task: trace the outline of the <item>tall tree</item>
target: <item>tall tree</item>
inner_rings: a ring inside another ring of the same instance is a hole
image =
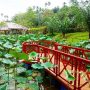
[[[80,9],[81,7],[84,13],[85,13],[86,21],[88,27],[89,35],[89,40],[90,38],[90,0],[82,1],[84,0],[82,0],[80,4],[81,4]]]
[[[79,4],[78,0],[70,0],[71,4],[74,5],[78,6]]]
[[[14,16],[12,20],[13,21],[17,23],[27,27],[31,27],[35,26],[35,22],[36,16],[35,10],[34,12],[32,8],[28,8],[28,10],[24,13],[20,13]]]

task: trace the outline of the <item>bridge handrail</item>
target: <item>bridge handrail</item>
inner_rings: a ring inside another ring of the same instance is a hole
[[[80,57],[88,59],[90,59],[88,56],[89,56],[90,52],[90,50],[77,47],[74,47],[60,44],[56,42],[47,40],[42,40],[38,41],[33,41],[27,42],[31,44],[36,44],[40,45],[41,43],[42,42],[44,46],[48,47],[50,46],[51,49],[59,50],[59,48],[57,47],[61,46],[62,48],[60,50],[66,53],[69,53],[77,56]],[[73,53],[70,53],[71,48],[72,49],[75,50]],[[45,44],[46,45],[44,45],[44,44]],[[88,53],[89,53],[89,54],[88,55]],[[83,56],[80,56],[81,55]]]
[[[50,69],[48,69],[56,75],[54,76],[61,78],[65,81],[69,83],[67,79],[66,81],[66,79],[62,77],[62,74],[67,67],[67,70],[69,65],[70,68],[69,68],[72,72],[73,69],[72,75],[75,77],[74,84],[72,82],[71,85],[72,87],[73,85],[74,89],[75,90],[79,89],[78,90],[84,87],[88,82],[86,80],[81,86],[80,82],[81,83],[80,79],[81,81],[81,77],[82,78],[80,73],[76,73],[79,72],[84,72],[90,81],[90,77],[89,76],[90,74],[87,69],[87,65],[90,65],[90,60],[83,58],[81,58],[77,56],[67,53],[53,49],[51,49],[47,47],[36,44],[37,43],[31,44],[27,42],[24,42],[23,45],[22,50],[23,48],[23,52],[28,53],[29,53],[29,51],[28,49],[32,49],[30,52],[33,51],[35,51],[39,54],[37,58],[37,61],[39,61],[41,56],[44,55],[45,57],[49,57],[50,61],[54,64],[58,65],[59,66],[54,69],[55,70]],[[64,64],[63,65],[63,69],[59,69],[62,67],[60,67],[60,63]],[[69,61],[68,59],[69,57]],[[78,86],[77,84],[78,82]],[[53,56],[50,56],[51,55]]]

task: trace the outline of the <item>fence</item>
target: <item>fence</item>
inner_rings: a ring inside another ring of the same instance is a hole
[[[39,63],[40,62],[40,58],[43,57],[47,57],[49,61],[56,65],[57,65],[57,67],[50,69],[45,69],[54,76],[56,77],[54,78],[56,78],[66,86],[72,90],[90,90],[90,88],[88,86],[90,83],[90,75],[89,71],[90,61],[86,58],[87,59],[83,58],[77,57],[77,55],[76,56],[71,54],[65,51],[69,51],[67,50],[64,48],[64,49],[60,51],[57,49],[55,48],[57,47],[56,45],[54,49],[51,49],[45,46],[42,46],[34,42],[35,43],[25,42],[23,44],[23,52],[28,53],[34,51],[38,53],[38,55],[36,59]],[[66,77],[65,72],[67,70],[70,72],[71,76],[72,76],[76,79],[73,81],[69,81]],[[73,48],[76,49],[76,52],[73,54],[77,54],[77,48]],[[82,50],[83,49],[78,49],[78,50]],[[87,49],[85,52],[88,51]],[[79,52],[78,55],[80,54]],[[71,47],[70,48],[71,50]]]

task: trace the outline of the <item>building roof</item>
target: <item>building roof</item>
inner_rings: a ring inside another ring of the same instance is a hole
[[[6,25],[2,26],[0,26],[0,30],[14,30],[12,29],[21,30],[28,30],[28,28],[18,24],[11,22],[5,22]]]

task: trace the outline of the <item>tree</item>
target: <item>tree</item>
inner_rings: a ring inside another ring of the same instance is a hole
[[[75,6],[79,6],[79,4],[78,0],[70,0],[71,4]]]
[[[57,16],[58,15],[54,15],[50,17],[49,17],[47,22],[46,23],[47,28],[48,26],[48,30],[51,35],[54,35],[54,32],[58,32],[59,28],[60,23],[59,25],[60,22]]]
[[[89,40],[90,38],[90,0],[86,0],[85,2],[83,1],[80,3],[82,4],[81,7],[84,13],[85,13],[86,21],[88,27],[89,35]]]
[[[52,10],[46,9],[42,12],[42,25],[47,25],[45,24],[49,21],[50,17],[52,17],[54,14]]]
[[[55,13],[57,13],[59,11],[59,7],[55,7],[51,10]]]
[[[32,8],[28,8],[28,10],[24,13],[20,13],[14,16],[12,19],[13,22],[17,23],[30,28],[34,26],[35,26],[36,14],[35,10],[34,12]]]
[[[59,12],[58,11],[58,16],[60,20],[61,22],[62,20],[62,25],[61,25],[64,29],[64,27],[69,29],[74,30],[71,32],[75,31],[73,32],[78,31],[82,31],[84,27],[85,28],[86,28],[86,24],[85,19],[86,21],[84,14],[80,8],[76,6],[68,6],[70,7],[66,6],[62,8],[61,8]],[[65,32],[71,31],[69,30]]]
[[[0,27],[6,26],[6,23],[4,22],[0,22]]]

